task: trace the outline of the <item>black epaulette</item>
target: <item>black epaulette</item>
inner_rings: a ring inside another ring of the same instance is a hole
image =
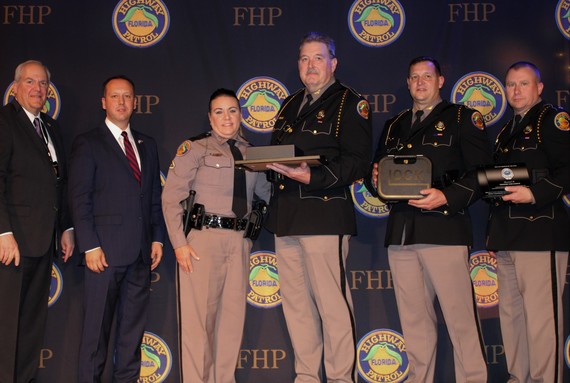
[[[190,141],[194,141],[209,137],[211,136],[211,131],[207,132],[205,132],[193,137],[187,139]]]

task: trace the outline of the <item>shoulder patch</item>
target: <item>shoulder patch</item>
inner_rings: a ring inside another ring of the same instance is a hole
[[[554,118],[554,123],[557,128],[562,131],[569,131],[570,129],[570,117],[568,113],[566,112],[559,112]]]
[[[184,155],[190,150],[191,146],[191,142],[190,140],[186,140],[178,147],[177,151],[176,156],[182,156]]]
[[[368,119],[369,113],[369,104],[366,100],[362,100],[358,102],[357,107],[357,111],[361,117],[365,118],[363,119]]]
[[[484,121],[482,114],[478,111],[476,111],[472,114],[471,119],[471,120],[474,126],[481,130],[484,130],[485,126]]]

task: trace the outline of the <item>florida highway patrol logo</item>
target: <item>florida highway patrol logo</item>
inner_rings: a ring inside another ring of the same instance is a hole
[[[372,195],[365,186],[362,179],[354,182],[350,188],[354,205],[359,212],[368,217],[375,218],[386,218],[389,214],[389,206],[385,204],[379,199]]]
[[[112,21],[114,31],[117,37],[125,44],[131,47],[140,48],[145,48],[156,44],[163,39],[169,29],[170,19],[168,10],[165,5],[161,0],[147,0],[143,1],[133,0],[123,0],[118,3],[113,12]]]
[[[245,127],[253,132],[264,133],[271,133],[275,124],[276,119],[282,103],[289,93],[285,86],[275,79],[268,77],[257,77],[249,80],[240,86],[237,93],[242,112],[242,122]]]
[[[137,382],[140,383],[144,383],[148,382],[159,383],[165,381],[169,374],[172,366],[172,354],[166,342],[157,335],[147,331],[144,334],[141,346],[141,363],[140,376]]]
[[[247,296],[247,302],[254,307],[263,308],[272,308],[281,304],[281,300],[279,279],[276,256],[274,252],[261,251],[250,254],[249,286]]]
[[[405,14],[402,5],[396,0],[356,0],[352,5],[348,13],[348,22],[349,28],[354,38],[363,45],[370,47],[383,47],[389,45],[399,38],[404,29],[405,23]]]
[[[451,97],[452,102],[465,105],[478,111],[482,114],[485,122],[488,127],[499,121],[506,109],[506,95],[504,87],[499,80],[492,75],[484,72],[471,72],[460,79],[454,86],[452,90]]]
[[[497,261],[495,257],[490,255],[487,251],[480,251],[471,254],[469,259],[470,275],[474,289],[477,306],[480,308],[488,308],[496,306],[498,303]]]
[[[47,91],[47,95],[46,102],[41,112],[45,113],[56,120],[60,112],[61,104],[59,92],[53,83],[50,83]],[[9,86],[5,92],[4,97],[4,105],[5,105],[12,101],[15,96],[14,89],[15,82],[12,82]]]
[[[55,304],[61,295],[63,288],[63,280],[61,272],[57,266],[53,263],[52,267],[49,296],[48,303],[48,308]]]
[[[570,39],[570,0],[560,0],[557,5],[555,13],[556,22],[559,29],[562,34],[568,39]]]
[[[407,377],[409,369],[409,365],[407,355],[405,351],[405,344],[402,335],[397,332],[390,329],[378,329],[370,332],[363,337],[359,342],[357,346],[357,365],[359,374],[367,383],[396,383],[404,381]]]

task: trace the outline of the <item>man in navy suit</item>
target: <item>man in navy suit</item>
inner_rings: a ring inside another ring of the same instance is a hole
[[[101,126],[76,137],[71,153],[69,184],[70,202],[79,251],[85,254],[84,323],[79,355],[79,383],[100,382],[106,360],[113,317],[117,317],[116,338],[110,349],[114,354],[114,383],[135,383],[139,377],[141,352],[140,347],[146,323],[150,286],[150,272],[158,266],[162,256],[162,244],[165,231],[160,199],[161,191],[159,164],[156,143],[152,138],[132,130],[129,122],[136,105],[133,81],[123,76],[117,76],[104,81],[102,107],[106,112],[106,121]]]
[[[57,249],[56,240],[61,234],[60,247],[65,262],[73,254],[74,242],[66,201],[66,170],[64,154],[57,124],[53,119],[41,112],[46,102],[50,78],[49,70],[38,61],[29,60],[16,67],[14,88],[15,100],[0,109],[0,351],[0,382],[27,383],[35,381],[46,322],[53,256]]]

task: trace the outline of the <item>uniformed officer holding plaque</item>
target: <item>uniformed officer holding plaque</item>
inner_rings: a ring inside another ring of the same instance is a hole
[[[243,154],[249,144],[240,134],[241,113],[238,99],[232,90],[219,89],[211,95],[208,115],[212,131],[186,141],[181,144],[170,167],[162,195],[163,210],[170,240],[174,249],[179,269],[178,280],[181,363],[181,383],[235,383],[234,374],[241,343],[245,317],[248,262],[252,241],[244,236],[254,194],[266,202],[269,198],[270,184],[266,181],[264,173],[245,172],[245,184],[240,185],[235,182],[234,173],[245,171],[234,168],[234,152],[236,148]],[[201,215],[193,221],[189,235],[185,234],[182,223],[183,209],[180,202],[187,198],[191,189],[195,191],[195,206],[204,206]],[[245,190],[243,196],[233,191],[240,186]],[[239,207],[237,199],[242,197],[246,200]]]
[[[272,137],[272,145],[293,144],[306,155],[321,155],[325,160],[324,165],[309,168],[306,163],[296,166],[274,164],[268,166],[285,176],[274,183],[270,205],[267,228],[274,233],[283,309],[295,356],[295,383],[319,382],[324,381],[342,383],[355,382],[355,332],[351,298],[345,272],[349,238],[356,233],[355,213],[349,187],[355,181],[365,176],[371,155],[371,123],[368,115],[369,105],[362,97],[336,80],[334,74],[337,64],[334,42],[330,37],[313,32],[303,38],[300,47],[298,65],[300,78],[305,87],[285,100],[279,114]],[[324,353],[326,380],[320,373]]]
[[[543,86],[538,68],[530,62],[517,62],[508,69],[505,82],[507,99],[515,114],[497,136],[495,150],[495,164],[523,163],[527,168],[530,178],[530,187],[510,186],[505,189],[509,194],[502,197],[503,203],[492,203],[488,230],[488,249],[496,251],[498,276],[499,309],[501,328],[510,382],[562,382],[563,353],[563,317],[562,296],[567,273],[568,253],[570,249],[570,222],[562,200],[563,196],[570,192],[570,119],[568,113],[541,100]]]
[[[472,230],[467,207],[479,197],[475,168],[491,161],[490,147],[481,113],[463,106],[452,104],[441,99],[440,90],[444,83],[439,63],[431,57],[417,57],[410,62],[407,83],[413,102],[412,108],[405,110],[386,122],[374,158],[374,163],[389,155],[423,155],[432,161],[431,187],[419,190],[420,198],[392,202],[385,238],[401,324],[410,366],[408,382],[434,382],[437,341],[437,320],[433,301],[438,298],[454,349],[456,382],[487,382],[487,372],[474,304],[468,261],[468,248],[472,243]],[[376,194],[378,169],[376,163],[366,184],[371,193]]]

